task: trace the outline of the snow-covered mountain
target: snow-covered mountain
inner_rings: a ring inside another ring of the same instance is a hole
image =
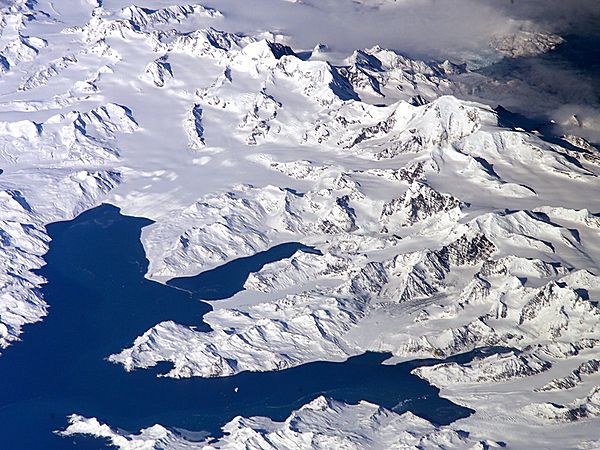
[[[471,75],[463,64],[418,61],[379,47],[358,50],[342,62],[329,62],[323,45],[310,52],[291,48],[289,37],[267,31],[250,36],[232,32],[220,11],[197,4],[105,5],[99,0],[75,3],[16,0],[0,13],[0,199],[0,346],[16,345],[24,325],[41,320],[49,312],[39,288],[46,281],[32,271],[41,266],[50,241],[44,225],[69,218],[104,201],[117,205],[127,214],[146,216],[156,222],[144,229],[142,240],[150,266],[146,277],[160,281],[192,275],[284,242],[297,241],[316,247],[321,253],[299,252],[250,274],[243,291],[230,299],[212,303],[214,310],[203,317],[213,331],[204,332],[170,321],[159,323],[108,358],[128,370],[148,368],[166,360],[174,365],[168,377],[224,377],[244,371],[273,371],[315,361],[339,361],[368,351],[391,352],[393,362],[424,357],[447,357],[482,347],[500,346],[512,349],[464,363],[442,363],[413,372],[442,390],[443,395],[476,411],[473,415],[447,427],[437,427],[409,413],[400,415],[371,404],[348,405],[322,398],[306,404],[282,423],[259,417],[236,419],[225,426],[226,436],[206,447],[159,425],[127,436],[92,418],[74,415],[66,432],[108,437],[118,448],[487,448],[504,443],[510,448],[527,448],[533,438],[544,448],[573,448],[583,440],[588,449],[598,445],[600,365],[596,354],[600,345],[600,154],[593,145],[574,135],[553,143],[517,128],[508,128],[493,107],[464,99]],[[557,36],[523,34],[493,41],[497,50],[514,57],[545,51],[561,42]]]
[[[123,450],[147,448],[231,449],[253,449],[303,448],[326,449],[337,448],[366,449],[413,448],[424,447],[434,449],[490,448],[501,444],[493,441],[477,441],[469,437],[465,432],[453,430],[446,427],[436,427],[427,421],[408,412],[401,415],[366,402],[350,405],[328,399],[321,396],[294,412],[284,422],[276,422],[264,417],[236,418],[224,427],[227,436],[212,442],[203,441],[193,443],[187,442],[175,433],[158,425],[144,430],[138,435],[123,435],[96,420],[73,415],[70,420],[71,424],[62,435],[87,434],[108,439],[115,447]]]

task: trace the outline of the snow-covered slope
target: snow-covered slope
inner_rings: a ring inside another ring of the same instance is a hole
[[[290,415],[284,422],[275,422],[265,417],[235,418],[223,428],[227,435],[220,439],[191,443],[183,437],[158,425],[144,430],[139,435],[124,435],[97,421],[79,416],[72,416],[70,425],[62,435],[84,434],[106,438],[116,447],[122,450],[146,448],[181,448],[213,450],[220,449],[235,449],[260,450],[285,448],[290,449],[365,449],[417,448],[440,449],[480,449],[498,446],[498,442],[474,440],[460,430],[454,430],[448,427],[435,427],[428,422],[408,412],[401,415],[366,402],[350,405],[319,397]]]
[[[524,449],[534,435],[548,448],[574,447],[579,432],[589,436],[597,423],[599,372],[594,354],[600,344],[599,276],[600,248],[600,159],[596,148],[573,135],[561,145],[542,140],[538,135],[504,127],[498,114],[488,105],[462,100],[465,88],[459,76],[468,69],[448,62],[426,63],[377,47],[359,50],[340,63],[329,62],[322,46],[312,53],[288,46],[292,38],[267,32],[251,36],[233,33],[221,12],[199,5],[169,5],[157,1],[146,7],[89,1],[67,6],[61,3],[18,1],[2,10],[0,45],[0,163],[3,171],[0,175],[0,345],[4,348],[19,337],[22,325],[40,320],[48,311],[38,288],[45,282],[31,270],[40,267],[49,242],[43,225],[68,218],[105,200],[156,222],[143,230],[142,241],[150,262],[147,277],[161,281],[192,275],[283,242],[298,241],[317,247],[322,254],[302,252],[263,267],[247,279],[244,291],[229,299],[213,303],[214,310],[203,317],[213,330],[207,333],[172,322],[161,322],[109,357],[127,370],[144,369],[165,360],[173,363],[171,377],[226,376],[243,371],[277,370],[317,360],[341,360],[366,351],[392,352],[392,362],[419,357],[448,356],[487,346],[512,347],[512,353],[496,354],[464,364],[443,364],[415,371],[452,399],[477,411],[454,429],[437,428],[411,415],[399,416],[364,403],[353,407],[318,398],[280,425],[263,418],[237,419],[226,427],[231,434],[213,445],[217,448],[265,448],[325,448],[345,445],[353,449],[425,444],[442,448],[486,447],[488,437]],[[158,425],[137,436],[123,436],[94,420],[74,416],[69,432],[108,436],[121,448],[197,448]],[[499,42],[496,47],[513,56],[559,42],[539,35]]]

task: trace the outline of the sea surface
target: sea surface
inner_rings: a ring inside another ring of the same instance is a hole
[[[168,286],[144,278],[148,264],[140,239],[141,229],[153,223],[147,219],[124,216],[114,206],[102,205],[70,221],[48,225],[48,231],[52,239],[45,266],[38,272],[48,280],[42,290],[50,312],[42,322],[26,326],[21,341],[5,350],[0,357],[0,450],[50,450],[107,448],[107,442],[86,437],[64,438],[53,432],[67,427],[69,413],[95,418],[131,433],[159,422],[165,426],[219,435],[221,426],[236,416],[264,415],[281,421],[294,410],[322,394],[351,403],[367,400],[401,412],[409,410],[438,424],[448,424],[473,412],[439,397],[437,389],[410,373],[414,367],[439,362],[435,360],[421,360],[391,366],[380,364],[390,355],[370,353],[339,363],[313,363],[275,373],[242,373],[233,377],[207,379],[197,378],[178,380],[156,376],[169,370],[166,362],[152,369],[129,372],[105,358],[131,345],[135,338],[161,321],[170,320],[205,331],[210,329],[201,319],[212,308],[201,300],[226,298],[241,290],[249,273],[260,269],[264,264],[291,256],[296,251],[315,251],[298,243],[283,244],[253,256],[239,259],[197,276],[172,280]],[[451,359],[469,361],[478,351]]]

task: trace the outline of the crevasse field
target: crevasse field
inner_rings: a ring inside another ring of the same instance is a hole
[[[0,391],[0,449],[90,448],[148,449],[390,449],[421,448],[600,449],[600,172],[597,49],[586,63],[576,47],[586,39],[537,16],[521,4],[514,6],[461,0],[445,11],[437,1],[214,1],[200,4],[155,0],[132,4],[119,0],[0,0]],[[586,25],[599,6],[576,0],[579,9]]]

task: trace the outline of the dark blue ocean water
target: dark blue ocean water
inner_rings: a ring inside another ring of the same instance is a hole
[[[249,258],[242,258],[195,277],[173,280],[170,287],[145,279],[147,262],[140,240],[141,229],[152,222],[146,219],[122,216],[116,207],[103,205],[80,215],[72,221],[53,224],[47,228],[53,240],[45,259],[48,264],[39,271],[49,282],[43,287],[44,297],[50,306],[49,314],[43,322],[27,326],[20,342],[5,350],[0,359],[0,450],[105,449],[105,442],[88,438],[62,438],[52,433],[67,426],[67,415],[73,413],[96,417],[114,426],[133,432],[156,423],[196,431],[206,430],[213,435],[219,434],[221,426],[237,415],[265,415],[278,420],[287,417],[291,411],[321,394],[353,403],[364,399],[392,408],[399,404],[398,411],[410,410],[439,424],[447,424],[472,412],[439,397],[438,390],[409,373],[414,367],[438,362],[425,360],[390,366],[380,364],[388,355],[366,354],[341,363],[315,363],[275,373],[244,373],[228,378],[174,380],[155,376],[168,370],[166,363],[154,369],[125,372],[121,366],[107,362],[106,357],[130,345],[137,336],[161,321],[170,320],[208,330],[201,317],[211,308],[200,299],[222,299],[240,290],[249,273],[269,262],[290,256],[297,250],[313,251],[296,243],[281,245]],[[470,360],[476,352],[453,359]]]

